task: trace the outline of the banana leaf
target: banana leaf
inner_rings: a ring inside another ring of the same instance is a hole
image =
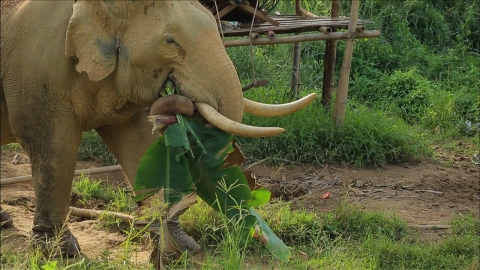
[[[234,223],[239,232],[244,244],[253,236],[259,238],[274,256],[283,261],[288,261],[290,256],[289,250],[280,239],[278,239],[261,217],[256,214],[251,207],[260,205],[269,201],[270,197],[270,192],[264,189],[250,190],[246,177],[234,161],[226,161],[230,155],[236,156],[232,135],[216,128],[210,128],[193,119],[178,116],[178,123],[169,126],[164,135],[149,147],[142,159],[137,172],[134,190],[150,190],[135,198],[140,200],[164,188],[166,202],[172,205],[181,201],[183,197],[195,191],[198,196],[214,209],[223,214]],[[261,230],[255,231],[256,224]]]

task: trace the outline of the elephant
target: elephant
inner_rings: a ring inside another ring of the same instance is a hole
[[[225,49],[214,18],[210,12],[197,1],[130,0],[116,1],[68,0],[64,1],[8,0],[2,1],[1,36],[1,145],[18,142],[30,158],[36,207],[33,221],[32,238],[37,245],[44,248],[50,238],[61,237],[61,253],[66,256],[76,256],[80,251],[80,245],[66,225],[73,177],[83,131],[95,130],[121,165],[129,182],[133,186],[137,169],[144,152],[159,136],[152,134],[152,126],[147,120],[147,109],[165,96],[165,84],[172,81],[180,95],[187,98],[206,122],[238,136],[261,137],[271,136],[283,132],[282,128],[249,126],[241,123],[243,112],[266,116],[284,115],[304,107],[316,97],[312,96],[291,104],[267,105],[244,99],[241,84],[235,68]],[[198,251],[199,245],[179,228],[178,219],[167,226],[173,240],[181,243],[182,251]],[[10,218],[6,212],[2,212],[2,222]],[[167,112],[173,114],[183,112],[179,110]]]

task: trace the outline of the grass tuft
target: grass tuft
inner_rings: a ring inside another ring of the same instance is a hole
[[[286,160],[294,162],[319,164],[328,163],[341,163],[360,167],[383,166],[388,163],[411,162],[430,155],[422,133],[407,124],[399,118],[391,117],[380,111],[370,109],[353,102],[349,105],[344,126],[337,129],[331,119],[331,112],[323,110],[318,101],[306,108],[291,115],[273,118],[257,117],[248,115],[244,118],[246,123],[258,126],[280,126],[285,128],[287,132],[273,137],[252,139],[237,138],[243,150],[250,159],[255,160],[268,159],[272,163],[278,163]],[[274,90],[257,90],[249,96],[253,99],[268,103],[278,103],[281,99],[275,95]]]

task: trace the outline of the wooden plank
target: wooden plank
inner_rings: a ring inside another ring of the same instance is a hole
[[[340,29],[348,29],[349,19],[348,17],[340,18],[325,17],[317,19],[318,18],[302,18],[298,16],[288,16],[288,19],[284,20],[279,20],[279,26],[274,26],[269,23],[254,23],[252,32],[263,33],[267,33],[269,30],[279,34],[316,31],[322,26]],[[247,36],[250,32],[251,26],[249,23],[240,25],[240,29],[222,31],[226,37],[237,36]],[[357,20],[357,27],[372,22],[367,20]]]
[[[326,34],[322,33],[316,34],[306,34],[291,36],[287,36],[271,38],[260,38],[252,40],[248,38],[242,39],[235,39],[225,40],[224,43],[225,47],[241,46],[258,45],[270,45],[291,43],[321,40],[336,40],[347,39],[349,33],[341,32],[340,32]],[[381,34],[379,30],[374,30],[372,31],[366,31],[362,33],[354,33],[356,38],[375,38],[380,36]]]

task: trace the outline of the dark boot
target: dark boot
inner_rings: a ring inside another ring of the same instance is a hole
[[[183,198],[181,202],[170,206],[168,211],[167,216],[164,220],[163,226],[152,226],[150,230],[154,245],[154,249],[151,254],[151,261],[154,265],[156,269],[162,269],[164,263],[170,260],[177,260],[185,253],[188,255],[194,255],[201,251],[201,246],[191,237],[182,230],[180,226],[179,217],[182,214],[192,205],[196,202],[196,193],[191,193]]]
[[[0,228],[7,228],[12,226],[13,225],[13,221],[7,212],[3,211],[0,207]]]

